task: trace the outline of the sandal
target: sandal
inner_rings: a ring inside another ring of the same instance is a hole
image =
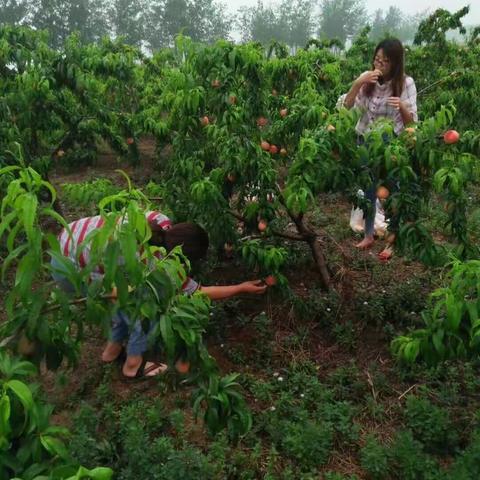
[[[133,382],[143,380],[147,380],[152,379],[164,374],[167,371],[168,367],[167,365],[159,362],[153,361],[148,361],[144,358],[142,362],[135,375],[131,377],[123,374],[123,379],[127,382]],[[151,374],[151,373],[158,369],[158,373]],[[148,362],[151,365],[146,366]]]

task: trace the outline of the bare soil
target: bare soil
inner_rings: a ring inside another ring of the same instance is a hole
[[[352,359],[368,381],[369,371],[373,363],[384,375],[390,376],[393,363],[385,336],[377,326],[354,325],[357,336],[354,348],[342,347],[317,318],[298,320],[289,301],[273,290],[261,297],[241,297],[236,306],[243,316],[251,319],[240,324],[233,318],[225,318],[223,342],[219,343],[213,338],[207,338],[209,352],[215,357],[222,372],[226,373],[234,371],[247,372],[261,378],[265,376],[265,364],[239,364],[232,361],[229,351],[238,350],[248,359],[255,355],[257,333],[250,322],[264,311],[271,322],[272,361],[275,368],[287,367],[292,361],[309,360],[316,364],[319,378],[323,379],[340,367],[351,365]],[[55,406],[54,422],[71,427],[72,417],[82,400],[95,402],[104,379],[108,378],[112,401],[121,403],[139,394],[151,397],[162,395],[168,403],[169,393],[165,393],[158,381],[127,383],[122,378],[120,364],[103,365],[100,359],[104,341],[97,332],[90,332],[88,341],[84,344],[79,365],[75,370],[62,369],[58,372],[43,372],[42,381],[47,397]],[[380,241],[371,251],[357,252],[353,246],[356,241],[352,232],[343,240],[336,242],[326,238],[325,245],[328,254],[334,251],[340,259],[335,266],[334,282],[341,299],[335,321],[341,324],[355,320],[354,301],[358,294],[406,281],[424,272],[423,266],[396,257],[383,266],[379,274],[371,265],[379,265],[376,255],[383,247]],[[73,168],[59,167],[52,173],[50,180],[61,193],[61,185],[104,177],[122,185],[125,179],[114,170],[122,168],[136,185],[146,184],[155,174],[156,155],[154,139],[148,138],[140,142],[141,164],[135,167],[118,161],[115,155],[107,151],[101,154],[96,165]],[[374,431],[387,441],[398,423],[397,410],[402,401],[401,396],[411,385],[402,383],[390,377],[392,391],[381,402],[392,407],[390,421],[377,424],[364,415],[360,420],[363,435]],[[319,276],[312,263],[308,266],[289,270],[286,274],[292,294],[308,300],[313,290],[319,291]],[[209,275],[217,284],[235,282],[250,278],[252,274],[233,260],[225,260]],[[355,454],[347,451],[333,456],[325,469],[365,477]],[[325,204],[324,213],[331,222],[339,222],[347,229],[351,206],[346,201],[331,201],[326,197],[321,200]],[[187,409],[185,413],[191,441],[199,445],[206,445],[206,438],[200,423],[194,421],[191,411]],[[290,347],[287,340],[299,331],[299,326],[308,329],[310,335],[301,346]],[[176,394],[187,397],[190,389],[180,386]],[[72,213],[63,202],[64,215],[70,220]],[[265,408],[249,398],[253,410]],[[371,384],[372,397],[376,398],[375,385]]]

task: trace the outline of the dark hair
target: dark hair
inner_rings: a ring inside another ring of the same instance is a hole
[[[391,74],[392,95],[396,97],[400,97],[402,93],[405,79],[404,64],[404,48],[401,41],[395,38],[390,38],[382,41],[376,46],[372,61],[372,66],[374,69],[374,60],[379,50],[383,50],[384,55],[390,61],[391,69]],[[365,93],[367,97],[370,97],[373,93],[376,84],[368,84],[365,88]]]
[[[176,224],[167,230],[157,229],[152,225],[152,236],[149,242],[153,245],[164,247],[168,252],[180,245],[185,256],[191,261],[199,260],[205,256],[209,246],[209,238],[207,232],[197,224],[184,222]]]

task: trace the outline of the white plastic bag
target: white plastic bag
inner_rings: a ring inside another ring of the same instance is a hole
[[[365,224],[363,216],[363,210],[359,208],[356,208],[352,207],[350,219],[350,227],[354,232],[359,233],[363,232],[364,230],[364,226]]]
[[[384,236],[388,226],[388,221],[386,221],[384,211],[381,203],[377,198],[376,205],[376,213],[375,217],[374,226],[375,233],[379,238]],[[350,227],[354,232],[359,233],[363,232],[365,228],[365,221],[363,215],[363,210],[359,208],[352,207],[350,219]],[[364,197],[364,192],[360,190],[356,193],[360,197]]]

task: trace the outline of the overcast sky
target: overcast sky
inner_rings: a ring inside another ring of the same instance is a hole
[[[403,0],[402,2],[389,0],[366,0],[365,3],[369,13],[373,13],[378,8],[385,10],[390,6],[397,6],[404,12],[408,14],[412,14],[429,9],[433,12],[436,8],[445,8],[451,12],[455,12],[466,5],[470,4],[470,12],[464,23],[469,24],[480,24],[480,0]],[[257,0],[223,0],[231,12],[235,11],[238,7],[245,6],[253,6],[257,4]],[[275,3],[279,1],[271,0],[273,1],[264,0],[264,4]]]

